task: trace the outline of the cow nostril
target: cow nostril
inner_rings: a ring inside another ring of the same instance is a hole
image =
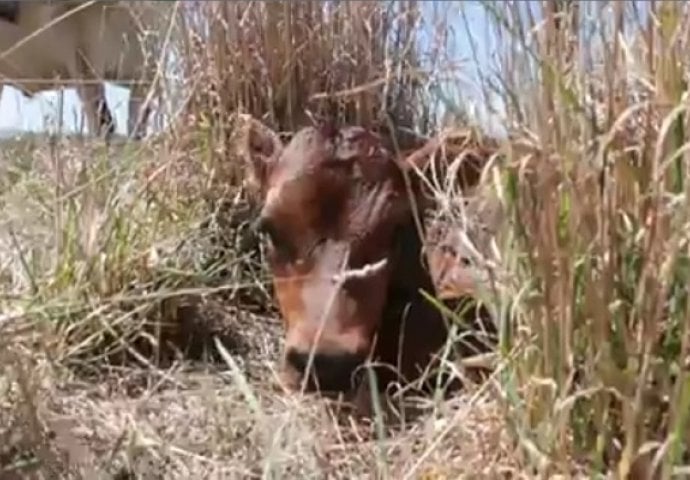
[[[290,366],[301,374],[305,372],[308,363],[309,355],[298,351],[295,349],[288,349],[286,356],[286,361]]]
[[[364,358],[359,355],[345,352],[341,353],[315,353],[309,366],[310,351],[304,352],[291,348],[286,351],[286,363],[301,376],[305,375],[307,369],[310,365],[309,374],[310,380],[316,380],[319,389],[326,391],[344,391],[349,390],[352,386],[352,375],[356,368],[363,363]],[[315,386],[310,384],[310,389]]]

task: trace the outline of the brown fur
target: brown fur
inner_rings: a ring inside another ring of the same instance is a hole
[[[435,295],[436,289],[422,252],[423,224],[415,223],[415,213],[422,218],[427,204],[420,192],[420,184],[411,176],[411,192],[416,202],[411,202],[404,172],[410,165],[423,166],[423,157],[434,153],[439,142],[433,140],[402,161],[384,147],[384,141],[374,133],[358,127],[312,127],[301,129],[285,147],[275,133],[254,120],[249,120],[248,143],[251,182],[262,202],[260,224],[271,240],[270,261],[276,295],[286,329],[286,350],[284,360],[284,380],[289,388],[297,389],[303,381],[309,355],[313,348],[312,374],[306,387],[335,391],[351,391],[354,370],[368,358],[395,367],[378,369],[379,386],[384,387],[401,376],[404,383],[415,380],[430,366],[446,342],[448,331],[442,313],[422,296],[420,290]],[[476,158],[459,172],[459,181],[466,186],[477,181],[476,167],[481,162]],[[341,285],[334,278],[342,266],[353,272]]]

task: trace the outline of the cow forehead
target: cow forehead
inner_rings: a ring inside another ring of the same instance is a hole
[[[338,129],[334,129],[310,127],[304,128],[297,132],[288,144],[280,156],[279,162],[281,169],[292,170],[299,170],[313,168],[322,163],[332,160],[350,160],[356,158],[364,158],[385,152],[382,146],[381,138],[375,133],[360,126],[348,126]]]
[[[334,192],[333,187],[344,182],[364,179],[372,181],[384,180],[390,173],[390,156],[379,135],[361,126],[346,126],[338,129],[326,127],[307,127],[298,131],[282,150],[271,170],[264,199],[266,205],[283,204],[288,198],[283,196],[289,189],[291,201],[306,200],[318,191],[325,193]],[[351,169],[333,169],[329,167],[338,162],[355,167]]]
[[[298,131],[287,145],[281,154],[278,163],[280,170],[286,172],[292,171],[297,172],[302,170],[311,168],[328,159],[332,154],[332,141],[320,133],[317,129],[310,127]]]

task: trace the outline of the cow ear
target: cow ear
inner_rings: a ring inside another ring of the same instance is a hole
[[[277,160],[284,146],[277,133],[256,119],[248,115],[243,115],[244,127],[245,132],[244,141],[244,150],[247,172],[247,177],[250,189],[261,195],[265,192],[270,171]]]

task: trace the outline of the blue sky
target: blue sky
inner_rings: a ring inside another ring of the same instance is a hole
[[[450,2],[428,1],[423,4],[423,11],[425,18],[431,21],[435,13],[455,26],[455,34],[447,52],[453,62],[462,62],[462,69],[459,82],[454,82],[452,90],[445,93],[453,97],[461,96],[465,102],[474,100],[478,106],[482,104],[480,90],[476,88],[479,70],[488,69],[492,52],[492,41],[484,8],[478,1]],[[56,121],[58,117],[59,95],[57,91],[43,92],[32,98],[26,98],[17,89],[6,86],[0,99],[0,129],[15,129],[25,131],[38,131],[48,128],[56,128]],[[108,84],[106,88],[107,99],[115,116],[118,133],[124,134],[126,128],[127,106],[129,94],[127,89]],[[63,129],[70,131],[78,130],[83,121],[81,111],[80,103],[74,89],[64,89]],[[473,61],[472,42],[466,32],[466,27],[472,32],[479,66]],[[461,16],[461,8],[465,16]]]
[[[454,102],[470,109],[484,127],[501,123],[495,116],[487,113],[487,102],[479,85],[480,73],[490,73],[496,64],[496,41],[488,16],[487,8],[482,0],[448,1],[428,0],[421,3],[426,26],[431,25],[436,17],[446,22],[454,28],[446,53],[446,61],[460,64],[460,70],[455,78],[445,82],[443,94]],[[24,98],[15,88],[5,87],[0,102],[0,129],[11,129],[35,131],[55,127],[58,108],[58,93],[54,91],[38,94],[32,99]],[[581,2],[581,15],[583,34],[590,35],[586,42],[593,44],[603,40],[597,35],[592,35],[594,26],[604,17],[611,13],[610,8],[598,2]],[[129,94],[127,89],[107,84],[106,96],[115,116],[118,133],[124,134],[126,127],[127,107]],[[73,89],[65,89],[64,97],[63,129],[70,131],[77,130],[83,121],[78,97]],[[636,23],[633,17],[636,9],[643,22],[649,7],[647,1],[625,2],[629,22]],[[516,3],[526,11],[531,8],[535,16],[539,17],[536,0],[529,0]],[[420,38],[423,48],[431,46],[432,36],[423,31]],[[489,103],[500,112],[502,106],[499,98],[489,98]],[[636,30],[632,27],[628,32]]]

